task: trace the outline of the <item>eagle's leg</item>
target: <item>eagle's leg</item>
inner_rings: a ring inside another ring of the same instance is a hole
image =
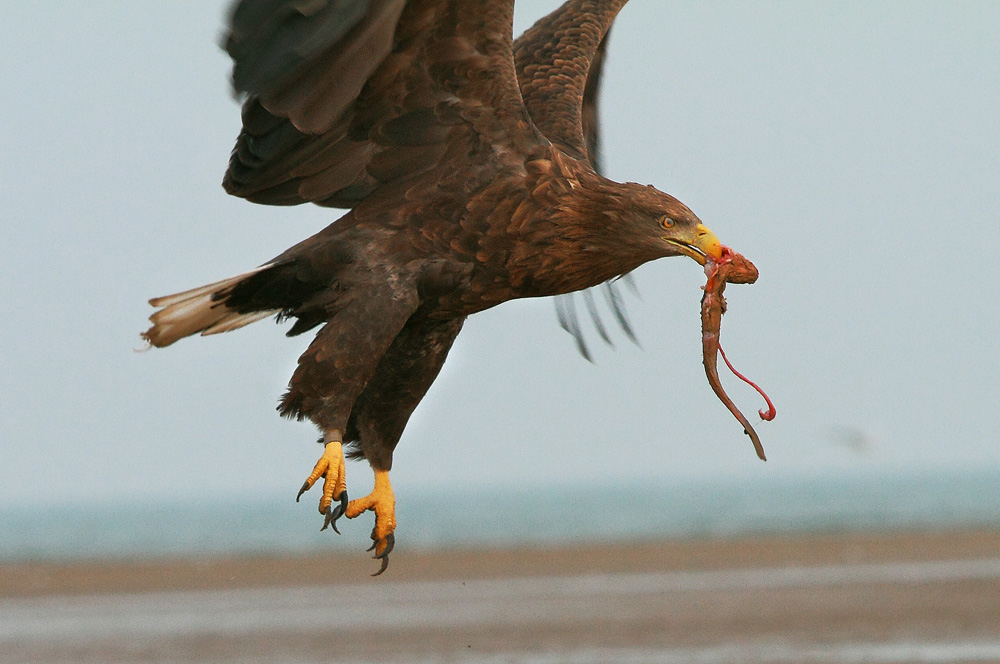
[[[303,493],[312,487],[321,475],[324,479],[323,491],[319,504],[319,512],[325,515],[324,523],[321,530],[325,530],[329,526],[339,534],[336,524],[337,519],[343,515],[348,504],[348,496],[346,488],[346,478],[345,465],[340,432],[333,430],[325,436],[326,445],[323,453],[310,475],[300,489],[296,498],[296,503]],[[333,505],[335,499],[337,504]]]
[[[351,519],[369,510],[375,511],[375,526],[372,532],[373,550],[382,563],[378,575],[385,570],[394,544],[395,516],[395,501],[389,478],[393,451],[410,416],[440,371],[451,345],[461,329],[464,318],[441,321],[413,318],[405,325],[381,359],[375,372],[353,405],[351,420],[347,428],[347,439],[351,440],[356,433],[358,452],[369,462],[375,473],[375,485],[371,495],[349,502],[345,515]]]
[[[374,488],[370,494],[362,498],[353,500],[349,502],[344,513],[347,518],[354,518],[370,510],[375,512],[375,524],[371,536],[373,543],[370,550],[374,552],[374,558],[382,560],[380,569],[373,576],[381,574],[388,567],[388,556],[394,545],[394,531],[396,527],[395,508],[395,500],[389,478],[389,470],[375,470]]]

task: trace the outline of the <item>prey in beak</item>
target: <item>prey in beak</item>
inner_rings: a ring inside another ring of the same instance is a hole
[[[698,223],[695,227],[692,235],[686,238],[671,237],[663,239],[681,253],[692,258],[702,265],[709,262],[716,263],[723,257],[723,247],[715,234],[703,224]]]

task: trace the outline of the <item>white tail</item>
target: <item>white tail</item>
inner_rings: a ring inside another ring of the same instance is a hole
[[[154,326],[140,335],[153,346],[162,347],[169,345],[180,339],[196,333],[207,335],[231,331],[275,314],[280,310],[257,311],[242,314],[227,308],[224,297],[234,286],[246,278],[272,266],[267,264],[245,273],[207,285],[172,295],[152,299],[148,302],[159,309],[150,318]]]

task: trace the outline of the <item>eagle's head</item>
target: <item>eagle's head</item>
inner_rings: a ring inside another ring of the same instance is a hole
[[[641,237],[648,247],[663,256],[686,255],[703,265],[709,262],[717,262],[723,255],[723,246],[718,239],[685,204],[670,195],[660,191],[651,185],[644,186],[634,183],[624,183],[623,188],[629,192],[619,213],[628,216],[632,232]]]

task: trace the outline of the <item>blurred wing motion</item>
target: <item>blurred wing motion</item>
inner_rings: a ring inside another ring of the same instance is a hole
[[[447,162],[452,169],[470,173],[469,167],[486,163],[471,152],[485,135],[501,144],[534,140],[533,129],[525,122],[511,63],[503,54],[511,47],[501,28],[513,11],[509,3],[405,2],[401,0],[342,0],[331,2],[247,0],[235,6],[226,48],[234,60],[233,81],[235,91],[246,96],[242,111],[243,129],[237,140],[224,181],[227,192],[255,202],[279,205],[311,203],[352,209],[370,197],[385,198],[398,194],[393,185]],[[474,31],[453,22],[481,9],[483,14],[476,31],[498,50],[487,54],[476,50]],[[465,116],[485,110],[474,127]],[[467,150],[456,150],[444,161],[445,151],[463,143]],[[447,81],[433,78],[442,73]]]
[[[323,433],[324,451],[298,496],[323,478],[322,525],[337,530],[337,519],[374,511],[373,549],[384,570],[394,544],[395,500],[389,479],[393,451],[411,414],[436,377],[467,316],[513,298],[568,294],[602,284],[609,308],[630,337],[631,331],[614,281],[648,260],[684,254],[703,264],[720,255],[719,242],[684,204],[652,187],[612,182],[595,171],[598,147],[596,99],[605,34],[625,0],[570,0],[512,43],[513,0],[243,0],[234,6],[224,46],[233,59],[233,87],[243,100],[242,125],[223,183],[228,192],[254,202],[275,205],[315,204],[349,209],[343,217],[253,271],[153,301],[152,326],[143,336],[158,348],[190,335],[230,331],[271,315],[294,320],[289,336],[320,327],[300,361],[278,410],[284,415],[313,421]],[[375,472],[374,489],[364,498],[348,501],[344,453],[367,459]],[[560,300],[560,319],[586,354],[572,299]],[[597,310],[592,292],[582,296],[592,314]],[[598,333],[611,340],[597,315]]]

